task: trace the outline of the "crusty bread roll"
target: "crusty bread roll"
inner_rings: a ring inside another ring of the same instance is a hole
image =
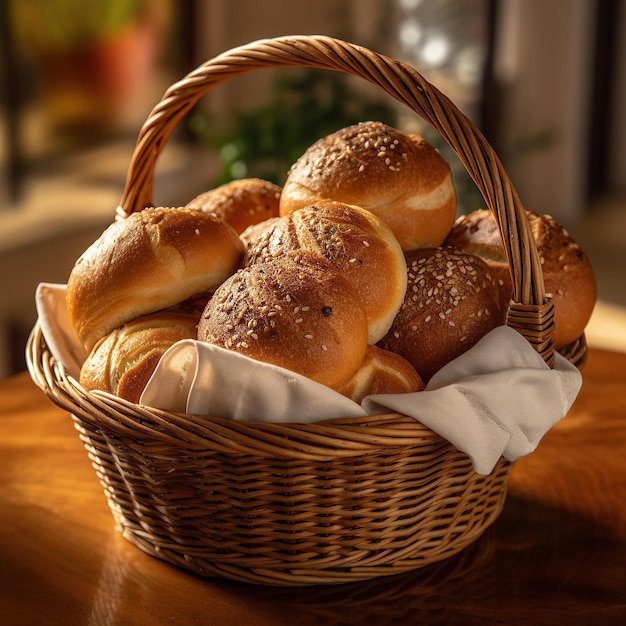
[[[124,324],[99,340],[93,348],[82,366],[80,374],[80,384],[87,390],[99,390],[108,392],[132,402],[137,403],[160,358],[170,346],[178,341],[196,338],[196,328],[200,313],[192,314],[167,310],[139,317]]]
[[[425,386],[421,378],[412,365],[405,359],[397,354],[373,345],[368,345],[364,359],[359,368],[349,381],[337,389],[338,392],[350,398],[359,404],[367,395],[405,393],[422,391]]]
[[[333,266],[317,255],[299,253],[284,255],[270,262],[255,264],[240,270],[220,286],[206,306],[198,326],[198,340],[227,348],[257,360],[267,362],[293,371],[333,388],[349,379],[360,365],[367,346],[367,320],[361,304],[349,284]]]
[[[406,289],[406,266],[403,252],[397,240],[388,226],[374,214],[362,208],[333,201],[322,201],[295,211],[281,218],[249,245],[243,265],[269,261],[287,252],[311,252],[324,257],[336,268],[353,287],[365,310],[368,321],[368,342],[373,344],[383,337],[389,328],[403,301]]]
[[[418,135],[410,135],[378,122],[364,122],[340,130],[317,141],[291,167],[280,197],[280,214],[285,215],[297,209],[325,199],[334,200],[356,205],[374,212],[390,226],[404,250],[441,245],[456,217],[456,196],[449,165],[434,148]]]
[[[147,208],[109,226],[95,243],[89,247],[76,262],[67,283],[66,300],[70,321],[87,349],[91,349],[97,341],[119,326],[139,316],[172,306],[198,293],[212,290],[229,276],[240,266],[244,249],[243,244],[234,229],[221,219],[192,209],[176,208]]]
[[[258,239],[278,221],[282,218],[279,217],[272,217],[259,223],[248,226],[240,235],[240,236],[247,250],[251,243]]]
[[[406,254],[408,279],[407,293],[404,302],[387,335],[379,342],[378,346],[401,355],[411,363],[426,383],[443,366],[466,351],[488,332],[503,322],[498,306],[497,288],[485,263],[478,257],[450,247],[410,251]]]
[[[228,223],[240,234],[251,225],[257,224],[270,218],[279,216],[279,201],[281,193],[281,187],[275,184],[258,178],[247,178],[232,181],[200,194],[188,203],[186,207],[200,210],[206,213],[213,214],[223,219]]]
[[[500,233],[492,213],[488,210],[478,210],[466,215],[457,218],[443,245],[455,247],[476,255],[483,259],[490,269],[490,271],[498,286],[502,297],[502,304],[505,309],[509,305],[511,293],[511,276],[504,250]]]
[[[556,350],[564,348],[581,337],[592,313],[597,297],[597,286],[595,276],[588,257],[565,229],[550,216],[526,210],[533,238],[536,244],[541,263],[546,291],[553,298],[555,319],[554,342]],[[487,263],[499,286],[502,305],[507,308],[512,294],[512,280],[501,237],[494,218],[489,210],[478,210],[458,219],[446,240],[447,244],[457,246],[481,257]]]

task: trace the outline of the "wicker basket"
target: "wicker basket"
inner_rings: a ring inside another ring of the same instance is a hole
[[[310,425],[300,425],[296,414],[290,424],[238,422],[166,412],[132,404],[108,394],[83,390],[51,355],[37,323],[27,346],[27,361],[33,381],[57,404],[70,412],[102,484],[114,516],[126,538],[151,555],[200,574],[256,583],[291,586],[358,581],[415,569],[451,557],[476,540],[498,516],[504,503],[510,463],[502,459],[488,477],[474,473],[468,456],[413,419],[397,414],[355,419],[333,419]],[[352,44],[325,37],[304,37],[267,39],[229,51],[203,64],[168,89],[141,129],[129,169],[125,191],[117,211],[118,220],[151,205],[155,163],[174,128],[204,93],[226,80],[264,67],[319,67],[355,75],[375,84],[428,121],[454,149],[481,191],[502,232],[515,290],[506,323],[519,331],[552,364],[553,305],[545,296],[541,268],[521,203],[496,154],[472,123],[445,97],[411,67]],[[581,366],[587,350],[583,337],[568,350],[567,358]]]

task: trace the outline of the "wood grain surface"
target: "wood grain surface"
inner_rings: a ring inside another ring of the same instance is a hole
[[[521,625],[624,624],[626,615],[626,355],[590,349],[583,388],[570,414],[547,434],[535,452],[517,462],[511,474],[508,498],[502,515],[479,541],[452,559],[411,573],[349,585],[288,589],[279,589],[201,578],[144,554],[125,540],[116,529],[101,488],[69,416],[49,402],[23,373],[0,383],[0,625],[129,625],[192,624],[264,626],[442,624],[500,624]]]

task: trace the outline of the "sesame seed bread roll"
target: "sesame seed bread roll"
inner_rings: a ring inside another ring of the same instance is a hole
[[[255,264],[240,270],[220,286],[206,306],[198,326],[198,339],[234,351],[252,358],[291,370],[332,388],[342,384],[352,376],[362,362],[367,346],[367,319],[359,301],[348,282],[325,260],[314,254],[285,255],[271,262]]]
[[[456,217],[456,195],[449,166],[436,149],[418,135],[410,135],[379,122],[364,122],[340,130],[317,141],[291,167],[280,197],[280,214],[285,215],[304,206],[327,199],[353,204],[372,211],[388,224],[404,250],[441,245]]]
[[[281,187],[273,183],[257,178],[246,178],[232,181],[200,194],[188,203],[185,207],[199,210],[206,213],[213,214],[223,219],[229,224],[240,234],[250,226],[264,221],[270,218],[279,216],[279,201],[281,193]]]
[[[319,255],[331,263],[352,286],[363,306],[368,320],[368,342],[373,345],[386,334],[404,299],[406,288],[406,266],[403,252],[391,229],[379,218],[371,212],[356,206],[332,201],[322,201],[295,211],[282,217],[250,244],[245,256],[244,265],[269,261],[289,252],[307,252]]]
[[[511,273],[505,256],[505,252],[499,230],[495,220],[489,210],[477,210],[467,215],[461,216],[457,219],[443,245],[460,248],[465,251],[478,256],[488,265],[491,274],[499,288],[500,300],[500,307],[503,311],[508,307],[512,292]]]
[[[388,333],[379,343],[379,347],[395,352],[408,360],[426,383],[443,366],[466,351],[493,328],[504,323],[499,311],[497,288],[485,263],[478,257],[454,248],[440,248],[410,251],[406,255],[408,282],[406,298]]]
[[[360,404],[366,396],[377,394],[391,394],[415,392],[422,391],[425,386],[421,378],[412,365],[405,359],[397,354],[373,345],[369,345],[362,363],[357,371],[348,382],[337,389],[338,392],[348,397]]]
[[[171,311],[162,311],[134,319],[116,329],[98,341],[83,364],[80,373],[80,384],[87,390],[98,390],[105,391],[137,404],[145,387],[161,357],[169,347],[178,341],[196,338],[196,327],[200,313],[194,314]]]
[[[211,291],[240,267],[244,249],[243,244],[234,229],[221,219],[194,210],[181,208],[147,208],[109,226],[102,234],[80,257],[71,271],[66,290],[66,303],[70,321],[86,348],[90,350],[98,340],[125,323],[137,317],[173,306],[199,293]]]
[[[272,217],[259,223],[248,226],[240,235],[246,249],[250,248],[251,243],[260,238],[263,233],[272,227],[282,218],[278,217]]]
[[[526,210],[526,214],[542,265],[546,293],[553,298],[555,321],[553,340],[557,350],[564,348],[581,337],[590,318],[597,298],[597,284],[591,264],[586,254],[566,230],[550,216]],[[501,237],[494,218],[488,210],[478,210],[458,219],[446,240],[447,244],[457,246],[479,256],[487,263],[499,286],[501,302],[504,308],[508,307],[512,293],[512,282]]]

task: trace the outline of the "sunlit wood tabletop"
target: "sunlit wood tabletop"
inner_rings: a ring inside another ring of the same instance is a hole
[[[146,555],[122,538],[116,529],[100,486],[68,414],[51,404],[24,373],[0,382],[0,625],[179,625],[258,626],[460,624],[554,625],[567,624],[626,624],[626,355],[591,349],[582,391],[570,413],[545,436],[538,449],[513,467],[507,503],[501,516],[479,541],[452,559],[408,574],[348,585],[286,589],[256,586],[199,577]]]

